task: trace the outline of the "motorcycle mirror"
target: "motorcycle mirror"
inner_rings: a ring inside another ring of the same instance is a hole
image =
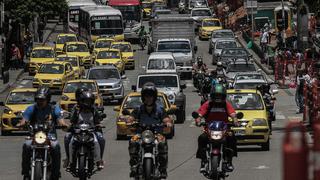
[[[278,94],[279,90],[277,89],[273,89],[272,92],[274,94]]]
[[[192,116],[195,120],[196,119],[199,117],[199,113],[194,111],[193,113],[192,111]]]
[[[128,109],[124,109],[122,112],[123,115],[130,115],[130,113]]]
[[[101,116],[102,119],[106,118],[107,116],[104,112]]]
[[[242,112],[238,112],[236,115],[237,119],[242,119],[244,115]]]

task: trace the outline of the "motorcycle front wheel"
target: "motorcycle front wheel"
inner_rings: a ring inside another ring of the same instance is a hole
[[[144,167],[143,165],[144,171],[144,179],[146,180],[150,180],[152,179],[153,171],[153,160],[149,158],[145,158],[147,159],[144,159]]]
[[[85,169],[86,165],[86,160],[85,156],[80,156],[78,157],[79,159],[79,174],[78,172],[79,176],[79,180],[87,180]]]
[[[43,173],[41,172],[43,171],[42,167],[42,163],[41,161],[37,161],[35,162],[34,173],[34,180],[42,180]]]
[[[219,173],[218,169],[219,165],[219,157],[217,156],[212,156],[211,159],[211,179],[214,180],[219,180]]]

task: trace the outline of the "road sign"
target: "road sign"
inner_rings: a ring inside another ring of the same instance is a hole
[[[246,9],[253,8],[257,8],[258,6],[257,0],[245,0],[244,2],[244,6]]]

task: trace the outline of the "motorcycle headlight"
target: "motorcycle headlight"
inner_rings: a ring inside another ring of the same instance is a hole
[[[80,124],[79,126],[80,130],[82,130],[83,131],[88,129],[89,128],[89,124]]]
[[[218,140],[222,139],[223,135],[223,131],[211,131],[210,134],[212,139],[214,140]]]
[[[61,99],[64,101],[68,101],[69,98],[67,97],[69,96],[63,95],[62,94]]]
[[[264,119],[254,119],[252,125],[253,126],[267,126],[267,121]]]
[[[45,142],[47,138],[47,136],[44,132],[40,131],[36,133],[35,136],[35,141],[37,144],[41,144],[45,143]]]
[[[153,142],[154,142],[154,136],[152,132],[153,131],[147,130],[143,132],[141,136],[142,137],[142,141],[147,144],[149,144]]]

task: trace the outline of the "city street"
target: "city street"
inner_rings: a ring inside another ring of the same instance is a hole
[[[238,157],[234,159],[235,170],[230,175],[227,179],[234,180],[278,180],[282,179],[282,160],[281,151],[285,125],[289,120],[302,118],[302,114],[295,114],[296,108],[294,97],[294,90],[281,90],[277,96],[277,109],[276,120],[273,124],[273,132],[271,136],[271,146],[270,151],[261,151],[259,146],[240,146]],[[198,109],[200,104],[200,98],[195,91],[191,80],[186,81],[187,88],[184,92],[187,98],[187,112],[185,124],[176,124],[176,133],[173,139],[169,140],[169,155],[168,180],[178,180],[182,179],[186,180],[207,179],[199,173],[200,161],[194,157],[197,147],[197,137],[201,132],[201,128],[194,126],[191,115],[192,111]],[[113,110],[114,104],[106,104],[105,109],[107,117],[103,123],[106,127],[104,130],[104,136],[106,139],[106,145],[104,159],[105,163],[105,167],[102,171],[95,173],[91,179],[98,180],[102,179],[119,180],[129,179],[129,166],[128,141],[125,140],[121,141],[116,141],[116,124],[115,113]],[[21,158],[22,146],[25,136],[20,134],[10,136],[0,136],[0,180],[15,180],[22,179],[21,173]],[[131,85],[135,85],[137,74],[144,72],[141,67],[145,65],[148,56],[146,51],[141,51],[139,45],[134,45],[135,52],[136,70],[126,70],[127,79],[124,80],[125,89],[127,93],[131,91]],[[198,51],[197,55],[203,56],[205,63],[212,69],[211,56],[208,52],[208,41],[198,41]],[[14,84],[14,87],[32,87],[32,77],[26,73]],[[58,139],[61,145],[62,159],[65,158],[63,139],[65,132],[58,130],[59,135]],[[55,31],[49,39],[51,45],[58,33],[62,32],[62,26],[58,25]],[[62,180],[68,180],[74,178],[61,167]],[[0,94],[0,100],[3,101],[9,91]],[[59,101],[59,96],[53,96],[55,101]]]

